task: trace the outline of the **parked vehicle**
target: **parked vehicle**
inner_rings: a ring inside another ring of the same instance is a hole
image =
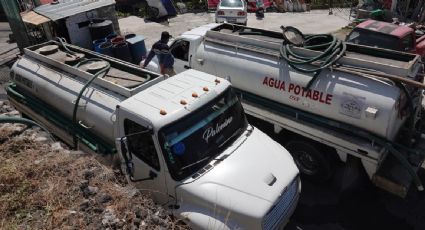
[[[420,57],[412,54],[352,44],[346,44],[347,51],[330,70],[325,68],[317,75],[295,71],[282,56],[283,33],[228,24],[209,24],[184,33],[170,44],[171,50],[176,59],[175,66],[176,72],[182,72],[188,69],[195,69],[230,80],[235,88],[247,113],[263,122],[259,127],[272,126],[275,132],[293,156],[300,170],[306,177],[316,181],[324,181],[331,177],[334,159],[360,161],[372,181],[379,187],[401,196],[405,196],[412,182],[422,191],[423,187],[416,173],[424,159],[424,147],[421,112],[422,108],[423,75],[417,73],[421,68]],[[298,47],[293,47],[294,54],[310,57],[321,56],[321,52]],[[186,54],[179,48],[184,44],[189,47]]]
[[[24,115],[42,124],[54,134],[69,144],[89,152],[110,153],[117,151],[123,168],[130,182],[134,182],[137,187],[152,194],[155,201],[167,208],[177,217],[195,229],[215,228],[220,229],[274,229],[285,224],[295,209],[301,186],[297,168],[290,154],[281,146],[258,129],[248,124],[242,106],[229,82],[208,74],[193,70],[169,78],[141,69],[137,66],[70,45],[63,45],[52,41],[47,43],[25,48],[25,53],[12,67],[11,78],[14,83],[7,88],[8,97],[13,105]]]
[[[148,18],[152,19],[156,19],[167,16],[176,16],[177,12],[173,3],[171,0],[146,0],[146,5],[147,3],[146,9]]]
[[[247,4],[247,11],[250,12],[256,12],[257,10],[257,8],[256,4],[257,0],[244,0]],[[208,0],[207,2],[208,6],[208,10],[216,10],[218,5],[219,5],[220,0]],[[270,0],[262,0],[264,4],[264,8],[267,9],[273,5],[273,2]]]
[[[224,22],[232,23],[237,24],[241,24],[246,25],[247,23],[247,5],[245,1],[243,0],[220,0],[220,2],[218,6],[217,5],[217,10],[215,14],[215,21],[219,23]]]
[[[208,10],[213,11],[211,10],[216,10],[218,5],[220,2],[220,0],[208,0],[207,2],[208,6]]]
[[[354,28],[346,38],[346,41],[352,43],[356,44],[376,47],[395,50],[405,52],[414,53],[419,55],[424,58],[425,54],[425,35],[423,36],[417,37],[414,29],[407,26],[403,26],[385,22],[372,20],[368,20],[362,23],[361,23]]]

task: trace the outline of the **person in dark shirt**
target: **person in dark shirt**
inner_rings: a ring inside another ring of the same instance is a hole
[[[169,40],[172,36],[166,31],[165,31],[161,33],[161,39],[155,43],[154,44],[151,49],[149,53],[142,66],[142,68],[146,68],[146,67],[155,55],[157,55],[160,67],[160,73],[162,74],[166,74],[170,76],[174,76],[176,74],[173,67],[174,63],[174,58],[170,52],[170,48],[167,44]]]

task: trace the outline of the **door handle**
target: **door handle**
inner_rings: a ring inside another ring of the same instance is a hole
[[[95,126],[90,126],[83,123],[84,122],[80,120],[78,123],[79,125],[86,129],[90,129],[94,127]]]
[[[184,65],[184,68],[187,69],[191,69],[191,67],[187,65]]]

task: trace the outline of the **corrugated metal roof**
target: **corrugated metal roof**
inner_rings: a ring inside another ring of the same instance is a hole
[[[90,11],[99,8],[110,5],[115,4],[115,0],[59,0],[57,4],[48,4],[37,7],[32,10],[44,16],[49,18],[54,21],[71,16],[81,13]]]

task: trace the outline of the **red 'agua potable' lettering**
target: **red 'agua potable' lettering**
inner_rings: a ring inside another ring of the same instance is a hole
[[[301,96],[321,103],[330,105],[331,104],[333,95],[329,94],[326,94],[317,90],[315,90],[307,89],[299,85],[294,84],[290,83],[288,87],[288,92],[298,96]],[[281,91],[286,91],[285,85],[285,81],[266,76],[263,80],[263,85],[280,90]]]

